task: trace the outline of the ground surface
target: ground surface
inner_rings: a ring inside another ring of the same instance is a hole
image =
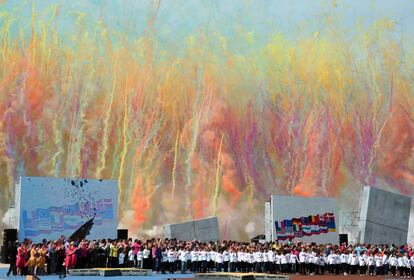
[[[195,276],[192,274],[154,274],[151,276],[119,276],[111,277],[89,276],[67,276],[68,279],[74,279],[72,280],[80,279],[95,280],[99,279],[120,280],[155,280],[172,279],[192,278]],[[321,276],[316,275],[312,276],[289,276],[290,280],[302,280],[309,279],[313,280],[326,279],[336,279],[351,280],[370,279],[375,280],[384,279],[386,278],[382,277],[368,276],[363,277],[359,276],[345,276],[327,275]],[[8,269],[8,265],[0,264],[0,280],[7,279],[24,279],[21,277],[15,276],[5,277]],[[58,276],[54,275],[47,276],[41,276],[40,279],[58,279]],[[388,277],[386,279],[403,279],[396,277]]]

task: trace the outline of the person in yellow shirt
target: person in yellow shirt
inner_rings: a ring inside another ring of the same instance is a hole
[[[30,252],[30,257],[27,263],[28,269],[30,274],[32,275],[36,275],[36,271],[38,256],[38,246],[34,244],[32,244]]]
[[[37,260],[37,275],[45,275],[45,270],[46,256],[48,252],[48,248],[47,247],[44,243],[42,247],[38,249],[38,254],[39,256]]]
[[[111,268],[115,268],[118,267],[118,248],[116,240],[115,242],[114,240],[110,246],[109,259],[110,257],[110,266]]]
[[[273,249],[276,251],[280,251],[281,247],[281,244],[277,243],[276,242],[273,246]]]

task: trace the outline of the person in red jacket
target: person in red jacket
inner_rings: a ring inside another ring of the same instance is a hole
[[[74,242],[71,242],[71,243],[67,249],[66,252],[65,262],[66,272],[68,275],[70,269],[75,267],[77,259],[77,257],[76,253],[77,249],[74,244]]]

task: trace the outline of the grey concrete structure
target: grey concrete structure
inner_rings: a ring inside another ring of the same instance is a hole
[[[168,224],[163,226],[164,237],[170,239],[174,238],[187,241],[196,239],[204,242],[211,241],[216,241],[220,240],[220,235],[218,219],[217,217],[210,217],[202,219],[173,224]]]
[[[269,201],[265,202],[265,234],[266,240],[267,242],[271,241],[272,229],[272,224],[273,224],[271,220],[272,220],[271,215],[271,203],[272,202]]]
[[[368,186],[363,188],[360,216],[360,236],[359,240],[364,243],[379,244],[392,244],[401,245],[407,243],[407,238],[411,204],[411,198],[390,192]]]
[[[270,220],[265,213],[265,228],[269,228],[272,230],[265,232],[266,236],[266,240],[277,240],[277,236],[275,224],[275,221],[281,221],[287,219],[299,218],[311,215],[322,215],[325,213],[333,213],[335,218],[336,230],[335,232],[322,233],[318,235],[305,236],[301,238],[295,238],[295,241],[339,244],[339,238],[338,228],[339,220],[339,216],[337,213],[337,201],[335,198],[325,197],[313,197],[287,196],[271,196],[270,206],[265,206],[265,211],[266,213],[266,207],[270,207]]]

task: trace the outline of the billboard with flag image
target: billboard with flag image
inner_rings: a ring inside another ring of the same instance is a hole
[[[270,212],[267,216],[266,222],[269,229],[266,239],[272,241],[286,242],[290,240],[305,242],[330,243],[335,244],[339,244],[339,224],[337,210],[337,202],[335,198],[327,197],[312,197],[290,196],[281,196],[273,195],[270,200]]]
[[[310,236],[314,235],[325,234],[329,232],[336,232],[335,216],[334,213],[324,213],[297,218],[286,219],[279,221],[275,221],[275,225],[277,236],[277,241],[291,240],[297,238],[302,238],[305,236]]]

